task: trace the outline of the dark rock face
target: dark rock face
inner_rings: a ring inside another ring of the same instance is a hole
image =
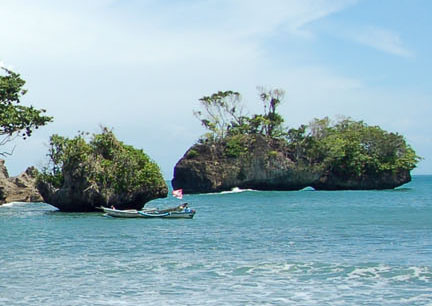
[[[33,167],[29,167],[26,171],[19,175],[14,177],[9,177],[7,169],[4,164],[4,160],[0,160],[0,205],[5,203],[12,202],[41,202],[43,201],[42,197],[38,191],[36,187],[36,178],[37,170]]]
[[[221,145],[214,145],[198,144],[192,147],[176,165],[174,171],[174,176],[172,183],[174,189],[182,188],[185,193],[197,193],[216,192],[230,190],[235,187],[244,188],[249,188],[259,190],[298,190],[310,186],[310,182],[318,179],[320,175],[311,169],[303,168],[296,165],[284,152],[275,150],[281,145],[276,141],[269,142],[263,136],[256,136],[248,147],[248,152],[240,157],[233,158],[224,156],[224,147]],[[196,156],[192,158],[188,157],[191,151],[196,152]]]
[[[156,186],[151,189],[144,188],[127,193],[118,194],[103,190],[95,184],[91,184],[79,167],[68,171],[64,171],[64,183],[61,188],[55,188],[51,185],[43,182],[38,182],[37,187],[45,202],[65,212],[87,212],[98,211],[101,206],[109,207],[113,205],[118,209],[135,209],[139,210],[143,208],[145,203],[154,199],[166,197],[168,193],[168,189],[166,185],[160,186]]]
[[[409,171],[405,170],[394,173],[390,171],[381,173],[375,176],[363,176],[359,178],[354,177],[339,176],[332,173],[326,175],[322,175],[319,180],[310,185],[317,190],[355,190],[392,189],[402,185],[411,181],[411,176]]]
[[[283,141],[271,140],[257,134],[248,145],[247,152],[237,157],[227,157],[224,153],[225,146],[221,144],[197,144],[190,148],[175,166],[172,184],[174,189],[182,188],[184,193],[202,193],[226,191],[235,187],[259,190],[299,190],[309,186],[319,190],[379,189],[389,189],[397,187],[412,180],[409,171],[403,171],[399,173],[382,173],[376,176],[362,177],[347,177],[339,176],[333,173],[327,173],[318,166],[306,165],[294,162],[284,148]]]

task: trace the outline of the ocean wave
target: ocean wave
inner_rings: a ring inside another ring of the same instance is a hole
[[[235,194],[247,192],[258,192],[258,190],[250,189],[242,189],[238,187],[235,187],[228,191],[224,191],[211,193],[205,193],[206,197],[208,195],[218,195]]]
[[[227,194],[240,193],[244,192],[257,191],[253,189],[241,189],[238,187],[233,187],[235,188],[231,188],[233,189],[229,191],[223,191],[218,194]]]
[[[30,203],[24,202],[11,202],[7,203],[0,205],[0,209],[2,207],[7,207],[22,206],[29,204]]]
[[[404,282],[413,282],[430,283],[432,280],[432,272],[430,268],[425,266],[421,266],[403,267],[396,268],[388,265],[378,264],[380,265],[373,265],[367,266],[357,267],[353,270],[347,274],[347,279],[352,280],[356,279],[359,280],[374,280],[384,279],[395,282],[399,283]]]
[[[430,267],[424,266],[405,267],[380,264],[365,264],[355,265],[331,263],[309,262],[221,262],[203,260],[195,263],[165,262],[159,262],[150,268],[154,274],[162,277],[152,280],[156,283],[164,281],[166,277],[160,275],[182,275],[187,279],[201,279],[200,283],[194,283],[195,297],[198,304],[207,302],[211,300],[215,303],[229,301],[233,305],[239,305],[248,304],[252,301],[265,304],[350,304],[361,301],[371,304],[389,305],[396,304],[407,305],[424,303],[430,299],[429,284],[432,277]],[[181,284],[177,283],[172,286],[181,290],[186,290]],[[401,294],[395,288],[405,288]],[[165,291],[163,295],[169,294]]]

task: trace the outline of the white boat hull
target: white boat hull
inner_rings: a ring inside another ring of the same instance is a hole
[[[159,211],[155,209],[141,210],[142,211],[134,210],[120,210],[103,207],[102,208],[107,216],[122,218],[179,218],[190,219],[194,217],[195,211],[191,209],[187,209],[179,211]]]
[[[106,215],[114,217],[129,218],[139,218],[140,216],[137,210],[119,210],[102,207],[102,208]]]

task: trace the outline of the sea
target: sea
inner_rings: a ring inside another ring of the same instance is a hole
[[[210,194],[185,195],[182,201],[171,197],[150,202],[145,207],[167,207],[186,202],[198,212],[193,219],[122,219],[105,216],[101,213],[63,213],[44,203],[11,203],[0,207],[0,305],[290,305],[432,305],[432,176],[414,176],[411,182],[394,190],[374,191],[315,191],[309,188],[299,191],[260,191],[235,189],[229,192]]]

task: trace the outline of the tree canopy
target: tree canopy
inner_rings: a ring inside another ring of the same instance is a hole
[[[255,114],[251,116],[246,115],[244,106],[241,101],[241,96],[238,92],[232,91],[220,91],[209,96],[205,96],[200,99],[201,110],[194,112],[195,116],[200,120],[202,125],[210,132],[204,136],[208,140],[221,140],[227,137],[238,135],[255,134],[260,134],[271,137],[280,137],[283,133],[283,129],[282,125],[284,121],[283,117],[277,112],[277,108],[283,100],[284,91],[280,89],[275,89],[267,90],[263,88],[258,88],[259,92],[259,97],[264,105],[264,112],[261,114]]]
[[[37,129],[41,126],[43,126],[52,121],[52,117],[43,115],[46,111],[43,109],[36,109],[32,106],[24,106],[20,104],[22,96],[26,94],[27,90],[23,89],[25,82],[20,76],[20,75],[10,70],[1,67],[5,75],[0,75],[0,145],[3,145],[12,140],[18,137],[25,139],[31,135],[34,129]],[[2,152],[0,155],[4,155],[8,153]]]
[[[293,160],[303,163],[308,166],[320,167],[341,175],[353,175],[376,174],[382,171],[405,170],[412,170],[421,159],[407,143],[403,137],[397,133],[387,132],[376,126],[370,126],[362,121],[355,121],[348,118],[342,119],[334,123],[327,117],[320,119],[315,119],[307,125],[302,125],[298,128],[287,128],[283,126],[284,118],[276,111],[284,96],[284,91],[280,89],[270,89],[259,88],[259,97],[264,107],[264,113],[249,116],[245,115],[239,92],[229,91],[222,91],[199,99],[203,110],[194,113],[201,121],[202,125],[210,131],[201,141],[216,141],[225,143],[227,157],[238,157],[246,152],[245,145],[248,141],[246,135],[262,135],[271,139],[284,140],[287,151]]]
[[[243,105],[241,104],[240,95],[238,92],[230,91],[220,91],[209,96],[204,96],[199,100],[203,109],[202,111],[195,111],[194,114],[201,122],[203,126],[211,132],[216,139],[221,139],[227,136],[232,127],[242,125],[243,119]]]
[[[294,159],[306,160],[312,164],[318,164],[328,170],[341,175],[350,175],[361,176],[365,174],[376,174],[382,171],[405,170],[413,170],[420,158],[400,134],[385,131],[377,126],[370,126],[362,121],[355,121],[349,118],[342,119],[333,124],[329,118],[320,119],[315,119],[308,125],[304,125],[297,129],[290,129],[287,134],[287,140]]]

